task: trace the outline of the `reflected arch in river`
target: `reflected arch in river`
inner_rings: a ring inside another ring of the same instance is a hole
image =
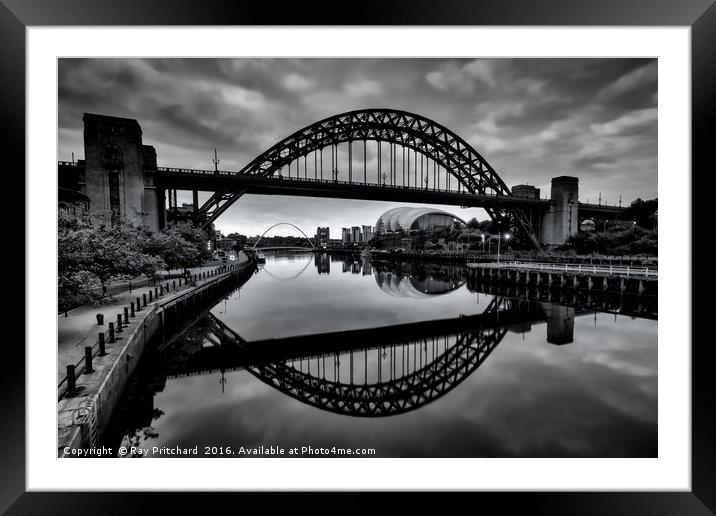
[[[482,314],[384,327],[247,342],[212,314],[202,345],[169,366],[169,376],[183,376],[221,370],[245,369],[262,382],[305,404],[334,413],[358,417],[385,417],[409,412],[434,401],[454,389],[476,370],[503,339],[512,325],[541,319],[544,314],[538,304],[496,297]]]
[[[313,262],[313,254],[304,254],[302,255],[291,255],[294,256],[300,256],[308,258],[304,262],[301,268],[296,272],[285,276],[276,274],[271,272],[269,267],[267,263],[262,264],[257,269],[266,273],[266,274],[274,279],[281,281],[289,281],[297,278],[303,274]]]

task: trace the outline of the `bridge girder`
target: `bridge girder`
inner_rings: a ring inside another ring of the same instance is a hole
[[[263,177],[271,176],[285,166],[300,158],[333,145],[369,140],[397,144],[421,154],[439,164],[469,193],[485,195],[489,193],[508,197],[512,196],[511,191],[487,161],[471,146],[451,130],[423,116],[404,111],[387,109],[368,109],[347,112],[329,117],[302,128],[280,141],[246,165],[238,174],[251,174]],[[213,222],[244,193],[244,188],[215,195],[199,211],[202,215],[202,227],[206,227]],[[486,211],[493,220],[504,226],[511,213],[519,229],[527,235],[535,247],[540,248],[539,241],[524,210],[519,208],[499,209],[488,207]]]

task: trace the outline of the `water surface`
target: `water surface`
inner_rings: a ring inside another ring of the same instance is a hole
[[[462,266],[378,262],[310,253],[271,257],[250,280],[212,310],[213,316],[246,344],[268,340],[283,351],[269,361],[217,346],[217,321],[205,319],[163,354],[148,353],[119,411],[112,438],[124,433],[142,446],[225,447],[250,449],[259,447],[372,448],[382,457],[654,457],[657,453],[657,321],[578,309],[551,303],[499,298],[475,291]],[[326,340],[332,347],[330,352],[316,348],[320,333],[347,332]],[[441,323],[419,327],[424,338],[414,338],[415,325],[437,320]]]

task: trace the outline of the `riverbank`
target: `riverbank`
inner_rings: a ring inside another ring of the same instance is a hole
[[[194,274],[190,282],[173,280],[146,292],[133,291],[135,302],[129,307],[118,305],[113,306],[119,314],[116,319],[109,318],[107,330],[98,338],[97,324],[83,341],[95,343],[82,351],[91,358],[79,361],[79,365],[75,368],[76,382],[70,377],[60,381],[58,388],[58,457],[68,456],[68,450],[90,447],[96,443],[143,352],[146,344],[160,330],[165,330],[165,310],[167,306],[173,306],[177,300],[192,299],[194,293],[201,297],[202,303],[195,304],[202,307],[211,302],[212,287],[234,276],[247,273],[253,270],[254,264],[246,255],[241,255],[238,263]],[[58,359],[71,365],[78,351],[65,349],[65,353],[58,354]],[[64,394],[75,389],[75,395],[70,397]],[[129,317],[130,309],[134,316]],[[128,309],[125,317],[124,308]]]
[[[633,256],[607,255],[564,255],[552,253],[536,253],[514,252],[495,254],[497,253],[482,253],[473,251],[454,253],[449,253],[414,251],[397,251],[374,249],[368,251],[358,248],[327,248],[325,249],[315,249],[314,252],[348,256],[366,256],[373,259],[394,261],[403,260],[433,261],[439,263],[447,263],[494,262],[498,260],[547,263],[629,266],[658,266],[658,257],[637,255]]]

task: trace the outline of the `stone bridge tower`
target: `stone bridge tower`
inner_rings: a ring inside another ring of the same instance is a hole
[[[542,236],[542,244],[548,249],[563,245],[569,237],[575,235],[578,231],[578,177],[560,176],[551,179],[551,206],[543,213],[541,226]]]
[[[162,225],[163,211],[160,197],[154,185],[154,171],[156,171],[156,152],[154,147],[143,145],[141,128],[136,120],[85,113],[84,119],[85,174],[85,193],[89,199],[90,210],[97,213],[109,213],[126,218],[135,224],[146,224],[157,232]]]

